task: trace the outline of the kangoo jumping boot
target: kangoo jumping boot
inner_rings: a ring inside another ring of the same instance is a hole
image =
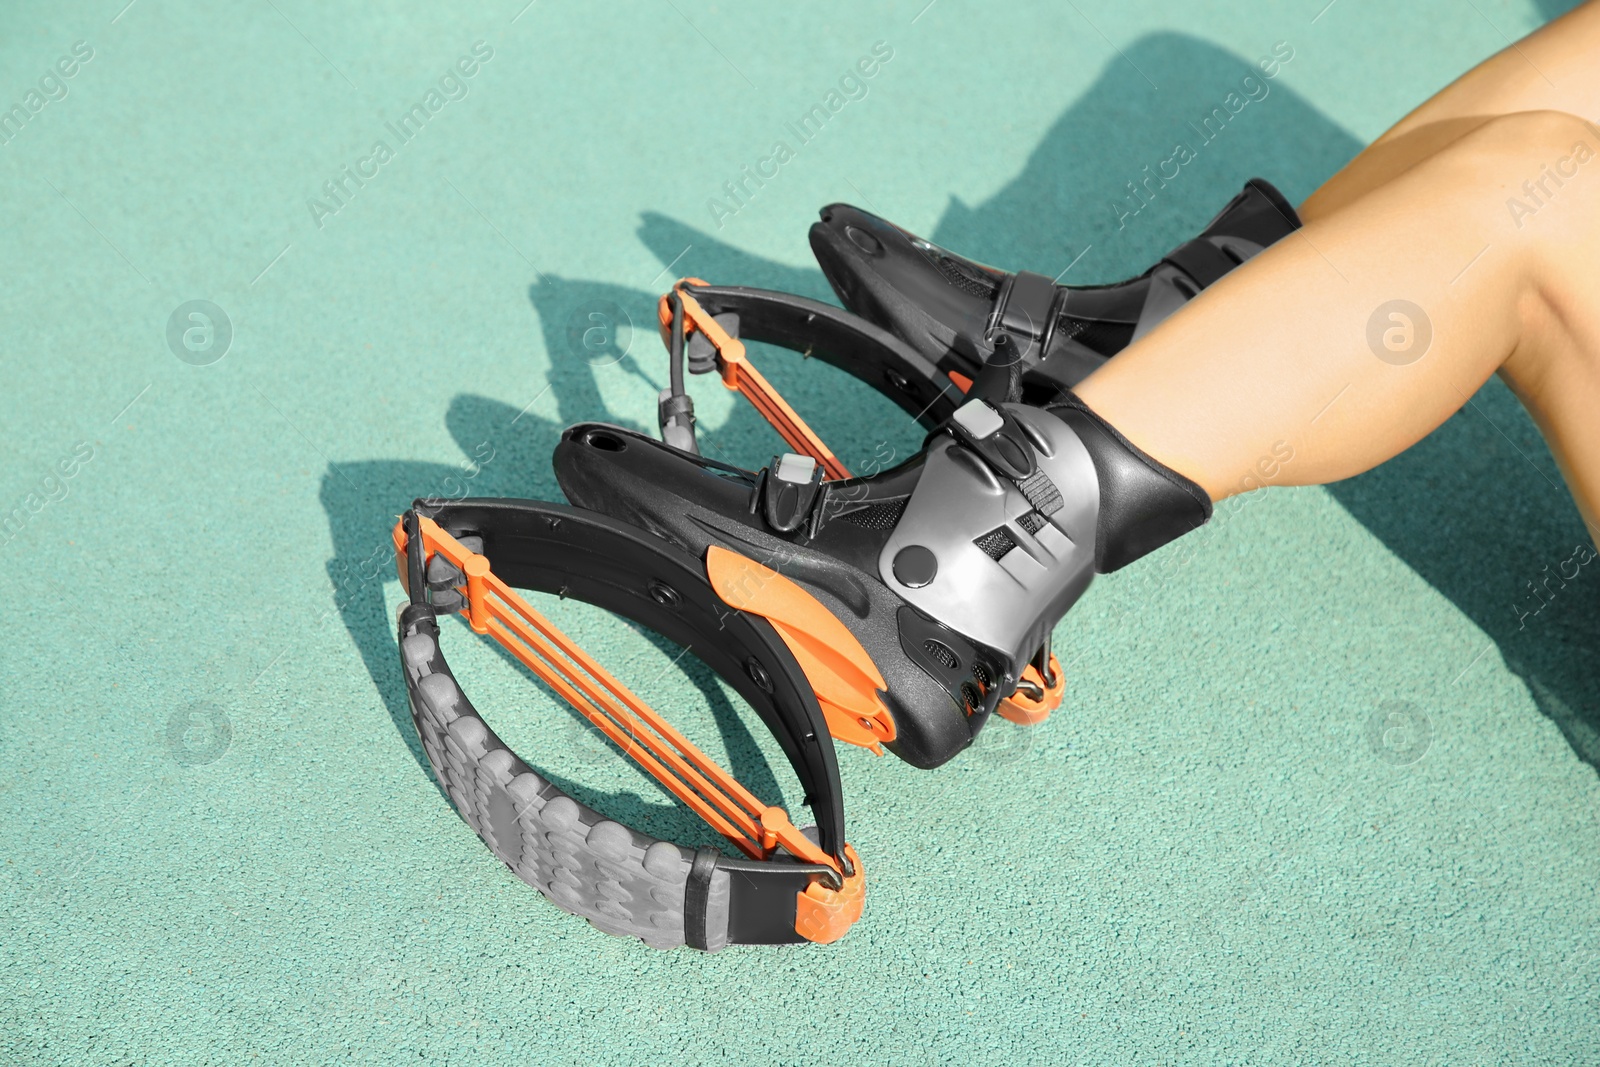
[[[1203,488],[1145,454],[1070,394],[1049,408],[968,398],[913,459],[873,477],[828,479],[816,458],[790,452],[752,473],[615,426],[589,422],[566,430],[553,456],[557,479],[570,502],[652,532],[704,563],[709,581],[728,608],[764,616],[778,629],[807,670],[834,739],[892,751],[917,767],[937,767],[967,746],[1004,700],[1023,712],[1059,699],[1061,678],[1049,650],[1051,631],[1098,573],[1113,571],[1207,521],[1213,506]]]
[[[898,336],[961,384],[986,364],[1020,362],[1025,400],[1043,403],[1084,377],[1237,266],[1301,226],[1294,209],[1273,185],[1256,177],[1195,238],[1177,246],[1144,274],[1117,284],[1087,287],[1060,286],[1047,276],[1026,271],[1009,273],[973,262],[910,233],[877,216],[846,204],[828,205],[810,231],[810,246],[844,307]]]

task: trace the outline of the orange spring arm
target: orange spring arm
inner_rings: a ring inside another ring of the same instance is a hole
[[[551,687],[653,777],[750,858],[767,859],[779,845],[804,862],[822,864],[839,871],[839,863],[802,834],[780,807],[766,805],[579,647],[491,571],[487,558],[465,548],[433,520],[419,516],[425,560],[438,553],[466,575],[467,621],[476,632],[489,635]],[[406,581],[404,561],[407,540],[403,522],[395,526],[394,539],[401,563],[402,584]]]
[[[796,452],[813,457],[822,467],[828,479],[845,479],[851,476],[849,471],[821,439],[754,366],[749,360],[743,343],[730,335],[683,287],[692,284],[705,284],[698,279],[682,279],[674,289],[683,306],[685,336],[698,329],[716,349],[719,372],[726,387],[741,393]],[[667,296],[662,296],[659,312],[665,329],[670,329],[672,318]]]

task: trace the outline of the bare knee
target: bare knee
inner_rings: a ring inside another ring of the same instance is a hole
[[[1487,234],[1500,255],[1522,255],[1524,267],[1515,297],[1522,340],[1502,370],[1518,392],[1533,396],[1546,369],[1581,357],[1591,375],[1598,364],[1594,346],[1600,339],[1600,321],[1594,316],[1590,264],[1600,252],[1600,127],[1572,114],[1558,111],[1527,111],[1494,118],[1457,143],[1460,175],[1478,185],[1498,221]]]
[[[1570,258],[1579,247],[1591,252],[1600,245],[1600,128],[1577,116],[1561,111],[1524,111],[1491,118],[1456,141],[1415,172],[1412,180],[1424,183],[1421,193],[1467,225],[1481,227],[1485,239],[1505,254],[1514,249],[1529,256],[1529,269],[1547,258]]]
[[[1557,198],[1572,184],[1593,187],[1587,195],[1594,196],[1600,189],[1600,165],[1589,166],[1600,157],[1600,128],[1580,117],[1566,112],[1550,110],[1516,112],[1490,119],[1448,150],[1475,173],[1480,185],[1503,187],[1510,196],[1524,200],[1527,208],[1534,211]]]
[[[1462,138],[1460,144],[1464,147],[1493,154],[1520,154],[1524,159],[1554,150],[1565,151],[1577,143],[1587,142],[1592,149],[1600,150],[1600,130],[1580,116],[1561,110],[1529,110],[1508,113],[1490,118]]]

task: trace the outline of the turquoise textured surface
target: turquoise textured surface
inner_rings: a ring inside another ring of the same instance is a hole
[[[0,517],[13,580],[0,656],[0,1062],[11,1064],[397,1063],[1574,1063],[1600,1060],[1599,569],[1588,565],[1549,602],[1528,596],[1585,538],[1534,427],[1498,384],[1400,460],[1337,487],[1268,491],[1227,506],[1205,533],[1097,583],[1057,632],[1069,676],[1067,705],[1031,733],[997,722],[972,751],[934,773],[842,750],[849,830],[869,877],[865,919],[831,948],[664,953],[598,933],[520,883],[452,812],[421,761],[395,654],[389,525],[415,495],[558,496],[547,457],[565,423],[600,418],[648,428],[666,370],[650,321],[654,296],[677,274],[829,295],[804,240],[820,205],[850,200],[977,259],[1092,283],[1140,271],[1259,173],[1299,201],[1386,126],[1460,72],[1566,6],[1512,0],[977,4],[968,0],[770,5],[505,0],[494,5],[12,1],[0,20],[0,360]],[[460,627],[449,652],[472,697],[525,757],[601,810],[693,847],[711,835]],[[574,608],[559,618],[761,791],[800,811],[789,769],[714,678],[616,621]],[[885,402],[823,368],[771,356],[771,372],[849,463],[914,451],[921,435]],[[702,427],[718,451],[754,467],[781,445],[713,382],[695,381]],[[1282,42],[1293,57],[1207,141],[1193,127]],[[1194,156],[1136,212],[1127,191],[1179,144]],[[584,330],[618,312],[634,325],[587,349]]]

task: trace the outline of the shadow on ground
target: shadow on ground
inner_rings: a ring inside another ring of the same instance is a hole
[[[1546,21],[1552,20],[1577,7],[1583,0],[1535,0],[1535,6]]]
[[[1195,128],[1254,72],[1253,61],[1180,34],[1159,34],[1142,39],[1107,66],[1093,87],[1058,119],[1017,176],[992,198],[972,206],[954,197],[930,239],[981,260],[1056,275],[1073,263],[1068,282],[1093,283],[1132,275],[1198,229],[1252,175],[1268,177],[1298,203],[1361,147],[1285,84],[1271,82],[1208,141]],[[1600,767],[1600,682],[1589,667],[1600,644],[1600,562],[1537,601],[1527,583],[1542,583],[1588,539],[1540,437],[1513,398],[1496,381],[1423,443],[1372,473],[1329,487],[1337,502],[1480,627],[1584,760]],[[443,416],[467,466],[377,460],[333,464],[321,497],[333,531],[335,607],[418,764],[426,766],[411,723],[380,584],[388,572],[387,533],[397,513],[420,494],[561,498],[548,464],[561,427],[576,421],[603,420],[652,431],[606,409],[599,375],[628,374],[657,391],[666,382],[652,321],[658,292],[548,275],[528,292],[543,333],[558,416],[554,422],[481,397],[457,396]],[[888,403],[830,368],[789,358],[762,362],[763,369],[845,459],[881,452],[881,424],[904,425],[896,448],[914,448],[920,434]],[[686,223],[647,212],[638,236],[673,272],[832,299],[822,274],[754,256]],[[633,795],[600,796],[557,777],[559,783],[604,812],[683,842],[703,840],[707,831],[679,808]],[[764,463],[782,444],[753,412],[740,405],[722,425],[701,438],[707,451],[750,467]],[[736,715],[720,715],[738,774],[760,791],[773,777]],[[1128,183],[1140,183],[1180,142],[1195,152],[1174,180],[1144,186],[1146,196],[1131,200]],[[711,700],[723,699],[709,677],[695,680]],[[467,477],[486,444],[495,457]],[[895,204],[862,204],[894,218]],[[1160,71],[1159,90],[1140,71]]]

